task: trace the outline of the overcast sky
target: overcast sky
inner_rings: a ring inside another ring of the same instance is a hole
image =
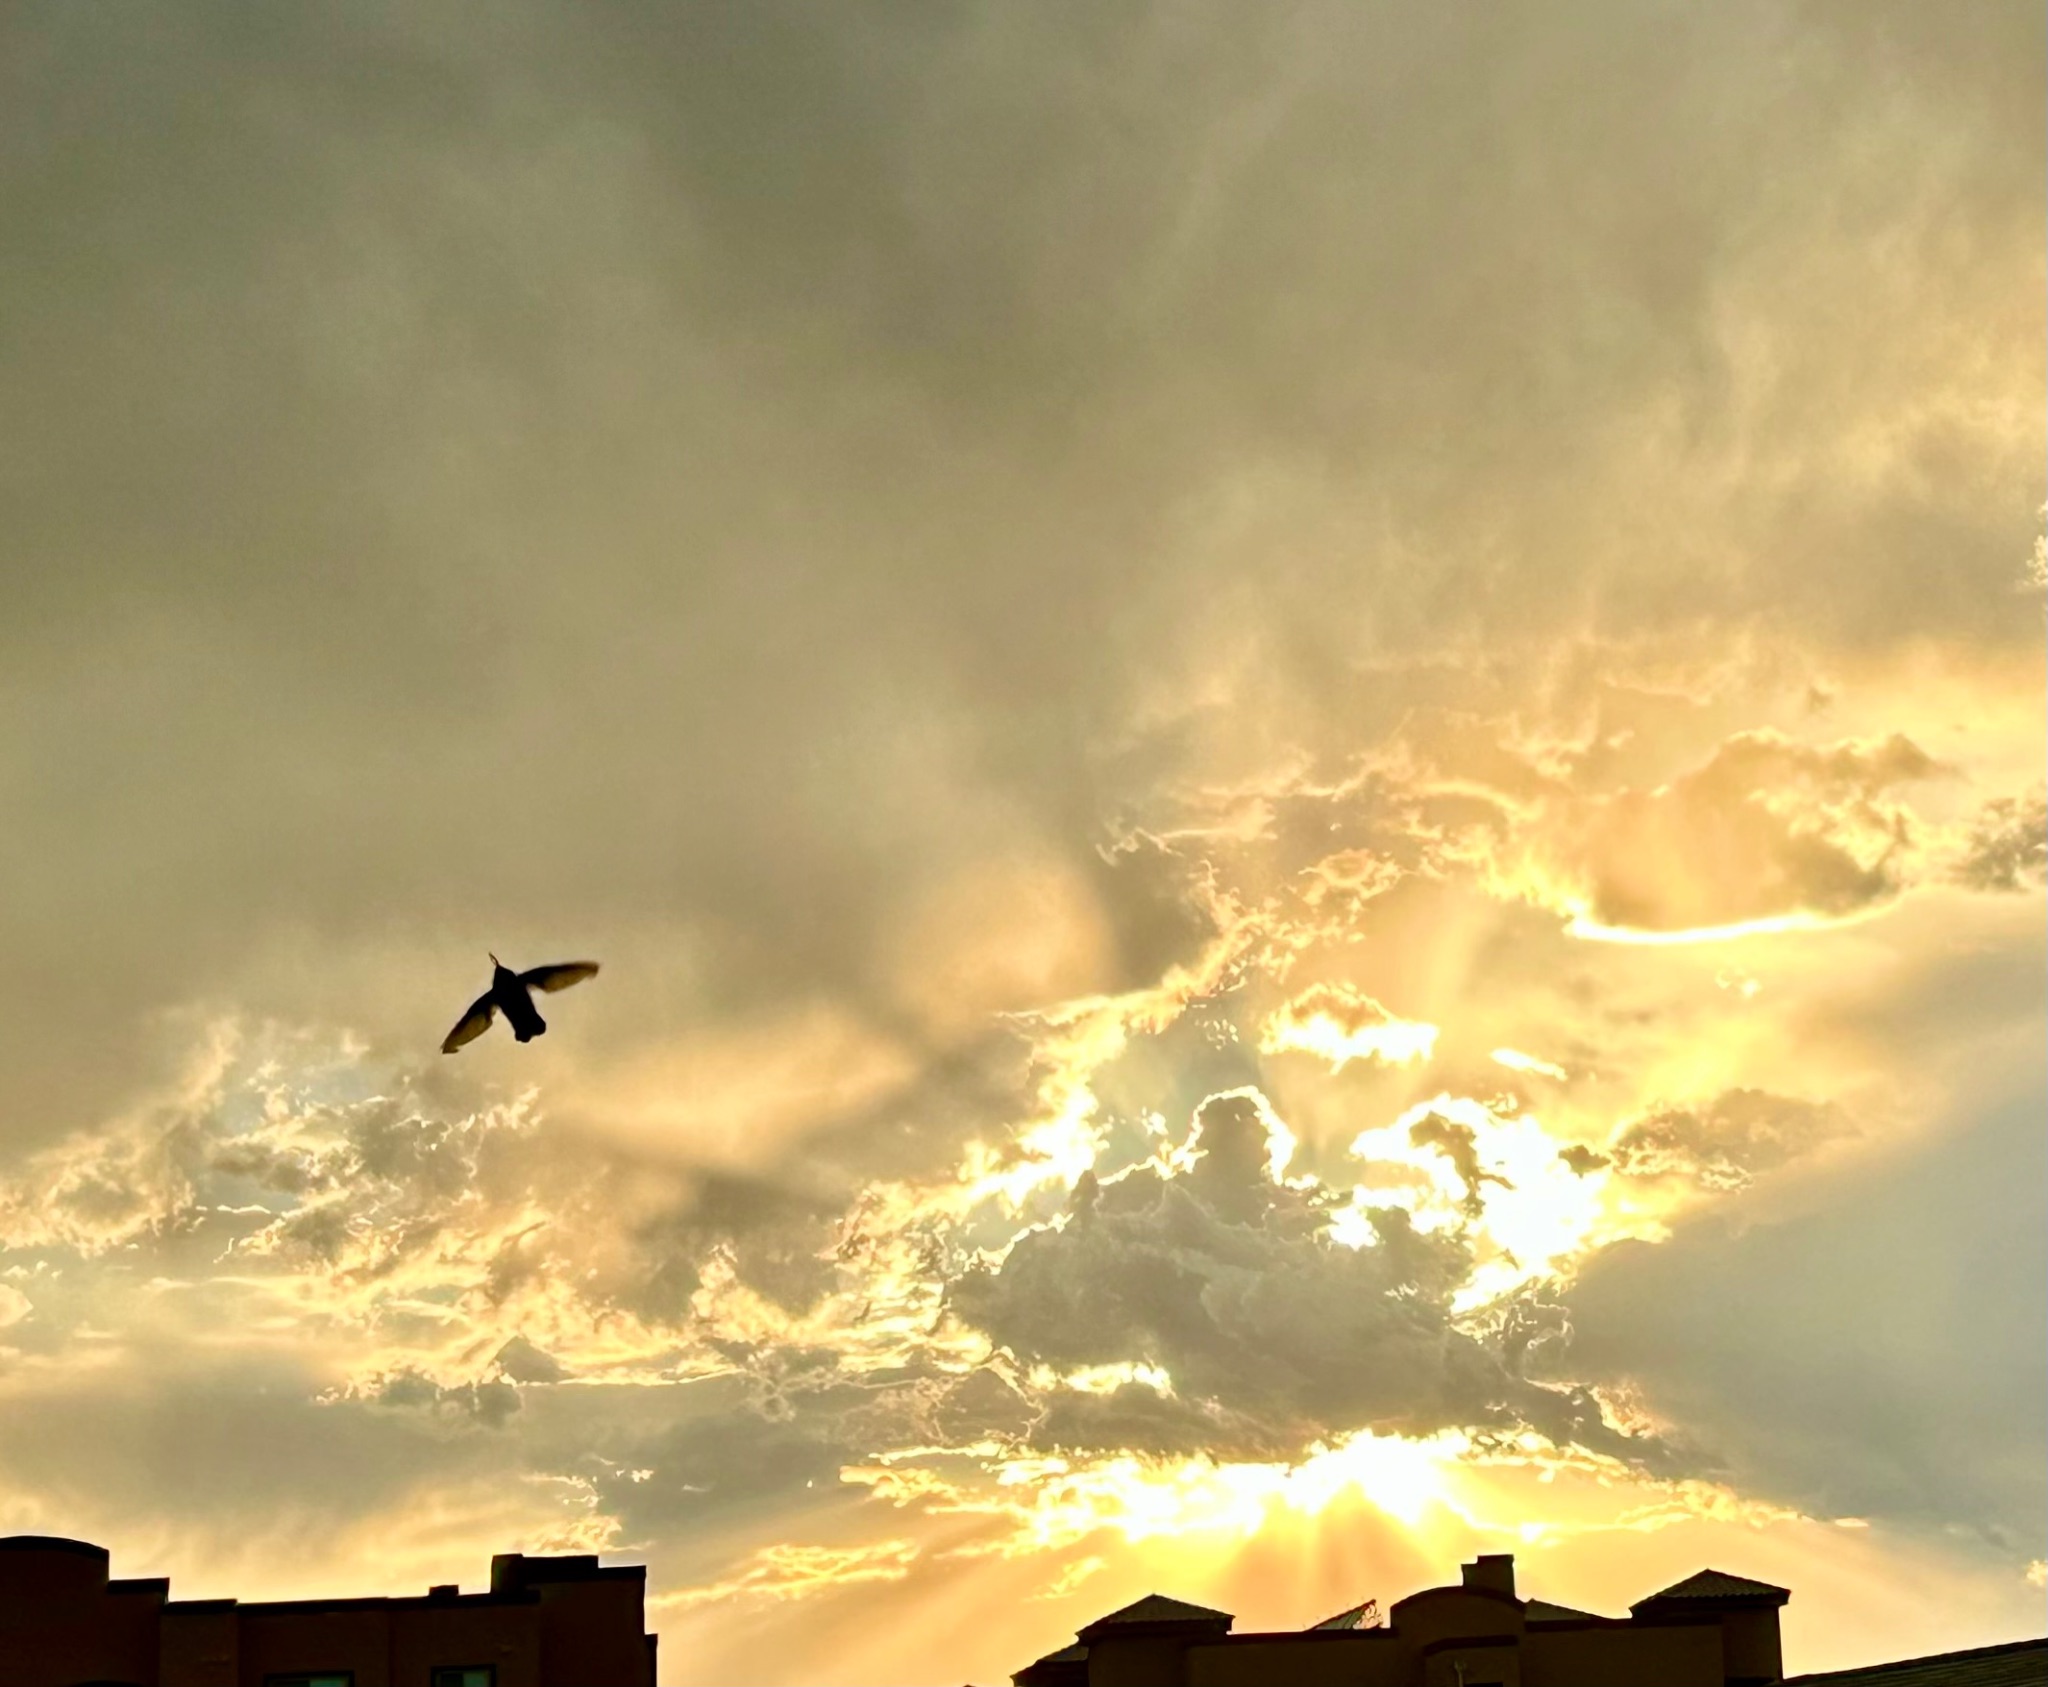
[[[84,1535],[187,1596],[378,1592],[481,1579],[492,1551],[600,1550],[646,1561],[668,1683],[994,1681],[1149,1588],[1282,1628],[1453,1577],[1461,1553],[1515,1551],[1524,1592],[1611,1612],[1704,1564],[1789,1585],[1788,1665],[1808,1669],[2038,1633],[2048,1545],[2048,1034],[2043,879],[2044,33],[2034,0],[1442,6],[1374,0],[1034,0],[258,6],[22,3],[0,42],[0,1530]],[[601,959],[537,1043],[437,1044],[488,975],[489,960]]]

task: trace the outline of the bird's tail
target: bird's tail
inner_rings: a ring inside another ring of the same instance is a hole
[[[530,1025],[515,1028],[515,1039],[522,1044],[544,1033],[547,1029],[546,1022],[536,1013]]]

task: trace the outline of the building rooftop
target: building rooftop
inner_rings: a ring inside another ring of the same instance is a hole
[[[1235,1620],[1232,1614],[1153,1593],[1099,1619],[1080,1632],[1084,1636],[1114,1627],[1166,1625],[1192,1625],[1229,1627]]]
[[[2048,1680],[2048,1636],[2028,1640],[1834,1672],[1803,1675],[1789,1679],[1783,1687],[2038,1687]]]
[[[1313,1625],[1311,1631],[1350,1631],[1379,1626],[1381,1614],[1377,1599],[1370,1598],[1357,1605]]]
[[[1294,1678],[1414,1687],[1455,1674],[1462,1680],[1624,1680],[1679,1687],[2048,1687],[2048,1637],[1826,1673],[1783,1678],[1779,1613],[1791,1591],[1767,1582],[1707,1567],[1635,1603],[1628,1618],[1604,1615],[1514,1594],[1514,1557],[1486,1553],[1461,1567],[1461,1582],[1408,1595],[1383,1612],[1369,1599],[1299,1631],[1232,1633],[1232,1614],[1154,1593],[1082,1627],[1075,1643],[1048,1654],[1011,1676],[1015,1687],[1089,1687],[1089,1682],[1200,1681],[1211,1687],[1263,1687]]]
[[[232,1597],[174,1600],[166,1577],[110,1578],[108,1549],[64,1536],[0,1535],[0,1684],[188,1680],[187,1664],[202,1654],[211,1660],[206,1679],[234,1680],[385,1679],[394,1657],[440,1653],[441,1661],[494,1659],[500,1679],[572,1687],[591,1680],[648,1687],[655,1678],[656,1638],[645,1632],[644,1565],[604,1565],[592,1554],[534,1558],[512,1552],[493,1559],[490,1590],[464,1593],[456,1583],[438,1583],[417,1594],[241,1601]],[[425,1680],[425,1661],[404,1678]]]
[[[1089,1649],[1078,1641],[1047,1655],[1038,1661],[1041,1664],[1052,1664],[1085,1662]]]
[[[1582,1622],[1600,1620],[1596,1614],[1538,1599],[1530,1599],[1524,1602],[1524,1619],[1531,1623]]]
[[[1732,1600],[1769,1600],[1781,1606],[1790,1599],[1790,1591],[1782,1587],[1708,1568],[1700,1571],[1632,1605],[1632,1612],[1667,1604]]]
[[[19,1534],[0,1538],[0,1552],[41,1553],[55,1552],[68,1553],[99,1559],[108,1559],[108,1549],[87,1542],[67,1537],[41,1535]]]

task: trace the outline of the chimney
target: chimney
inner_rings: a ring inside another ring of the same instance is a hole
[[[1473,1562],[1462,1566],[1462,1585],[1468,1589],[1492,1591],[1515,1598],[1514,1560],[1512,1554],[1481,1554]]]

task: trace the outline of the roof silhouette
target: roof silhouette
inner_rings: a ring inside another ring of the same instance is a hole
[[[1088,1648],[1077,1641],[1046,1655],[1037,1662],[1042,1663],[1084,1662],[1088,1655]]]
[[[1351,1631],[1361,1629],[1361,1619],[1370,1611],[1376,1619],[1380,1615],[1377,1599],[1369,1598],[1361,1603],[1313,1625],[1310,1631]]]
[[[0,1551],[19,1552],[67,1552],[99,1558],[109,1557],[107,1549],[91,1543],[67,1537],[20,1534],[0,1538]]]
[[[1902,1687],[2035,1687],[2048,1677],[2048,1637],[2033,1639],[1827,1673],[1803,1675],[1789,1679],[1783,1687]]]
[[[1050,1653],[1011,1676],[1017,1687],[1086,1687],[1092,1667],[1135,1680],[1181,1679],[1199,1656],[1201,1677],[1218,1687],[1259,1687],[1312,1674],[1334,1680],[1380,1679],[1422,1687],[1448,1607],[1461,1642],[1497,1648],[1501,1668],[1486,1668],[1487,1678],[1592,1679],[1721,1681],[1723,1656],[1695,1657],[1698,1630],[1738,1639],[1771,1673],[1729,1678],[1786,1687],[2041,1687],[2048,1682],[2048,1637],[1780,1679],[1778,1671],[1780,1613],[1791,1591],[1766,1581],[1705,1567],[1635,1603],[1626,1619],[1511,1594],[1513,1558],[1499,1553],[1465,1565],[1462,1584],[1421,1591],[1393,1604],[1387,1627],[1362,1630],[1359,1623],[1381,1615],[1368,1600],[1297,1632],[1232,1633],[1231,1614],[1153,1592],[1079,1630],[1076,1643]]]
[[[1654,1604],[1732,1599],[1775,1598],[1780,1604],[1790,1599],[1790,1591],[1784,1588],[1708,1568],[1700,1571],[1632,1605],[1631,1610],[1639,1610]]]
[[[1234,1622],[1234,1615],[1154,1593],[1150,1593],[1135,1602],[1089,1624],[1082,1634],[1115,1626],[1166,1624],[1208,1624],[1221,1623],[1226,1626]]]
[[[1597,1620],[1596,1614],[1539,1599],[1530,1599],[1525,1602],[1524,1609],[1525,1618],[1532,1622],[1549,1622]]]
[[[0,1684],[75,1683],[77,1687],[133,1687],[137,1683],[188,1679],[177,1660],[220,1655],[249,1659],[251,1644],[260,1644],[265,1681],[339,1680],[344,1672],[331,1670],[337,1631],[355,1636],[356,1655],[497,1658],[500,1679],[537,1684],[600,1682],[626,1687],[653,1687],[658,1637],[645,1633],[645,1566],[604,1564],[595,1554],[537,1557],[508,1552],[493,1557],[488,1591],[463,1592],[457,1583],[432,1584],[422,1593],[241,1601],[231,1597],[177,1599],[167,1577],[112,1578],[109,1549],[95,1543],[52,1535],[0,1535]]]

